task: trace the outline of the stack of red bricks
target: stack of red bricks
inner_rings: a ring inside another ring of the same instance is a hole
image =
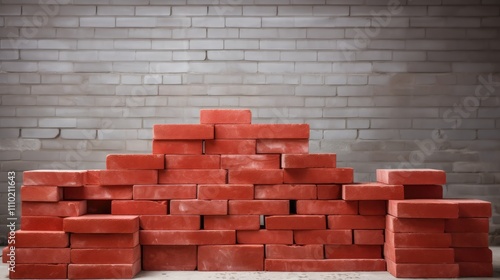
[[[308,154],[309,126],[305,124],[251,124],[251,112],[247,110],[201,110],[201,124],[155,124],[153,131],[153,154],[108,155],[105,170],[69,171],[28,171],[24,173],[24,185],[21,189],[22,203],[22,221],[17,243],[16,272],[11,272],[10,278],[132,278],[141,270],[260,271],[389,271],[396,276],[437,277],[443,274],[419,274],[415,272],[423,257],[401,258],[401,254],[415,255],[397,240],[406,238],[405,234],[439,234],[452,241],[442,253],[450,258],[442,260],[433,256],[435,249],[423,241],[413,246],[421,256],[429,255],[430,266],[438,262],[453,266],[454,276],[470,276],[480,268],[482,275],[491,274],[491,252],[487,247],[488,218],[491,214],[491,204],[479,201],[456,201],[442,200],[442,181],[432,180],[433,176],[443,176],[445,172],[429,170],[424,174],[419,170],[407,171],[414,175],[398,180],[383,178],[384,173],[391,178],[391,171],[380,170],[375,183],[353,183],[353,169],[336,167],[336,154]],[[454,207],[453,215],[443,217],[443,212],[426,210],[428,206],[423,198],[432,199],[440,207]],[[413,176],[431,178],[424,183],[412,181]],[[399,209],[400,203],[408,203],[414,212]],[[419,217],[420,210],[426,213],[439,212],[429,217]],[[403,220],[405,227],[394,226]],[[429,226],[438,223],[443,227]],[[482,255],[489,251],[489,258]]]

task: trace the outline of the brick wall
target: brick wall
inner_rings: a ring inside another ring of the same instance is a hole
[[[500,208],[500,75],[500,4],[494,0],[349,0],[285,0],[275,1],[253,0],[189,0],[171,1],[149,0],[105,1],[83,0],[2,0],[0,7],[0,107],[0,183],[6,185],[7,171],[15,170],[20,184],[20,171],[32,169],[82,169],[103,168],[106,153],[151,152],[152,125],[156,123],[197,123],[199,108],[239,107],[252,109],[254,122],[269,123],[308,122],[312,128],[310,147],[311,152],[336,152],[340,166],[355,167],[357,181],[374,180],[375,168],[399,167],[436,168],[446,170],[449,178],[444,196],[478,198],[491,201]],[[491,230],[493,244],[500,244],[500,214],[494,209]],[[1,187],[0,226],[7,221],[7,188]],[[0,231],[3,236],[7,229],[3,226]]]

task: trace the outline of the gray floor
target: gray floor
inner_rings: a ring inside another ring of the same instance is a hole
[[[372,280],[391,279],[398,279],[386,272],[328,272],[330,273],[322,272],[293,273],[291,272],[204,272],[192,271],[188,272],[168,271],[163,272],[151,271],[142,271],[133,279],[166,279],[170,280],[185,279],[235,280],[257,280],[272,279],[281,280],[285,279],[290,280],[305,280],[309,279],[318,280],[345,280],[368,279]],[[469,279],[500,279],[500,247],[491,247],[493,252],[494,274],[494,278],[466,278]],[[7,264],[1,264],[0,268],[2,279],[8,279]],[[415,279],[425,279],[423,278],[412,278]]]

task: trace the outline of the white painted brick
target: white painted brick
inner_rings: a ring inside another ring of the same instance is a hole
[[[364,75],[352,75],[348,76],[348,84],[357,85],[366,85],[368,82],[368,76]]]
[[[14,117],[16,114],[16,108],[12,107],[6,107],[8,108],[3,108],[1,112],[0,110],[0,117]]]
[[[239,40],[235,39],[227,39],[229,40],[224,40],[224,49],[259,49],[259,40],[249,40],[243,39]]]
[[[204,80],[205,83],[210,84],[241,84],[243,79],[242,80],[242,76],[238,75],[205,75]]]
[[[78,49],[113,49],[113,40],[78,40]]]
[[[2,49],[36,49],[38,44],[37,40],[25,39],[14,39],[10,40],[4,39],[0,41],[0,45]]]
[[[261,27],[261,18],[247,17],[243,17],[245,18],[226,18],[225,22],[225,26],[228,27],[237,27],[250,28]]]
[[[368,46],[368,48],[373,49],[405,49],[405,41],[399,40],[371,40]]]
[[[301,83],[305,85],[318,85],[323,84],[323,76],[321,75],[305,75],[301,76]],[[306,105],[307,107],[307,104]]]
[[[57,60],[59,56],[59,55],[58,51],[52,50],[35,50],[37,51],[31,50],[22,50],[20,51],[21,59],[24,60]]]
[[[114,27],[115,25],[115,18],[113,17],[84,17],[80,18],[80,26],[85,27]]]
[[[410,26],[415,27],[464,27],[471,28],[480,27],[481,23],[481,18],[473,18],[447,17],[443,18],[439,17],[415,17],[410,19]]]
[[[210,60],[242,60],[244,57],[244,52],[242,51],[208,51],[207,54],[207,58]]]
[[[243,78],[243,84],[265,84],[266,82],[266,75],[245,75]]]
[[[206,6],[173,6],[172,9],[172,15],[191,16],[200,16],[207,15],[208,11],[208,7]]]
[[[351,51],[337,51],[333,52],[319,51],[318,54],[318,61],[336,61],[334,62],[343,61],[350,61],[354,60],[355,52]]]
[[[367,130],[363,129],[359,129],[359,139],[368,140],[386,140],[399,139],[399,131],[397,130],[385,129],[371,129]]]
[[[6,16],[21,15],[21,6],[19,5],[2,5],[2,10],[1,8],[0,15],[2,16]]]
[[[289,114],[291,118],[318,118],[322,117],[322,111],[320,110],[312,110],[309,108],[289,108]]]
[[[171,49],[169,50],[181,49],[181,50],[190,48],[189,47],[189,41],[185,40],[173,40],[163,41],[165,40],[160,41],[154,40],[152,43],[152,49]]]
[[[0,118],[0,127],[14,128],[35,127],[37,126],[37,119],[35,118],[22,118],[16,117],[14,118]]]
[[[222,49],[224,44],[224,41],[222,40],[212,40],[206,39],[208,40],[190,40],[189,47],[191,49],[200,49],[204,50],[215,49]]]
[[[407,128],[411,128],[411,120],[409,119],[371,119],[371,128],[382,129],[397,129],[401,128],[402,129]]]
[[[246,16],[276,16],[277,14],[277,7],[269,6],[244,6],[243,9],[243,15]]]
[[[74,63],[74,71],[77,72],[111,72],[113,67],[112,68],[112,63],[105,62],[107,63],[101,62],[97,63],[93,62],[77,62],[79,63]]]
[[[314,15],[325,16],[349,16],[349,6],[330,6],[316,5],[311,7],[314,9],[312,11]]]
[[[156,20],[156,26],[161,27],[190,27],[191,25],[191,18],[185,17],[157,17]]]
[[[333,63],[332,66],[332,72],[337,73],[364,73],[371,72],[372,70],[372,65],[371,63],[359,62],[345,63],[339,62],[341,63]]]
[[[135,9],[135,15],[140,16],[166,16],[170,15],[171,11],[170,12],[170,7],[160,6],[137,6]]]
[[[264,61],[276,61],[280,60],[280,52],[278,51],[245,51],[245,60]]]
[[[309,51],[293,51],[291,52],[281,52],[281,57],[280,57],[282,61],[316,61],[317,59],[317,52]]]
[[[99,51],[98,53],[98,57],[100,61],[134,61],[135,59],[135,55],[136,55],[134,51]]]
[[[145,73],[149,72],[150,65],[146,62],[113,62],[112,67],[114,72],[126,72],[124,73],[130,72],[141,73]]]
[[[2,139],[17,138],[19,137],[20,131],[19,129],[15,128],[3,128],[1,129],[0,130],[0,134]]]
[[[466,6],[457,6],[453,7],[447,6],[446,7],[442,6],[430,6],[428,9],[428,16],[442,16],[444,17],[452,15],[455,16],[478,17],[497,16],[499,15],[499,11],[498,7],[488,7]]]
[[[422,51],[395,51],[392,53],[392,57],[393,61],[425,61],[427,57],[426,52]]]
[[[253,28],[243,28],[245,29],[240,29],[240,38],[256,38],[260,39],[267,38],[277,38],[278,36],[278,29],[272,28],[267,29]]]
[[[295,49],[296,45],[296,42],[293,40],[278,40],[280,41],[272,40],[261,40],[260,43],[260,49],[285,49],[283,50],[290,49]]]
[[[297,49],[335,49],[338,43],[334,40],[298,40],[297,43]]]
[[[336,95],[336,88],[331,86],[297,86],[295,90],[295,95],[300,96],[329,96]]]
[[[357,139],[357,130],[352,130],[344,129],[340,130],[325,130],[324,133],[324,139],[330,139],[334,140],[339,139]]]
[[[304,97],[290,97],[283,99],[279,100],[279,99],[267,96],[241,96],[239,105],[245,107],[245,108],[250,107],[265,107],[300,106],[304,106]]]
[[[38,48],[41,49],[75,49],[77,45],[77,41],[75,40],[60,40],[54,39],[56,40],[50,39],[46,39],[48,40],[38,40]]]
[[[155,38],[163,39],[172,37],[172,30],[164,28],[131,28],[127,29],[123,29],[124,31],[128,31],[128,38],[144,38],[148,39]],[[115,29],[113,30],[118,31],[123,30],[121,29]]]
[[[162,83],[165,84],[182,84],[182,76],[180,75],[163,75]]]
[[[149,40],[115,40],[114,43],[114,48],[117,49],[151,49],[151,41]]]
[[[97,7],[97,14],[100,15],[111,15],[122,16],[126,16],[128,15],[133,16],[135,12],[135,10],[134,6],[104,6],[100,5],[98,6]]]
[[[172,60],[172,52],[170,51],[136,51],[135,53],[135,57],[131,55],[132,59],[131,60],[135,58],[135,60],[150,61],[168,61]]]
[[[125,85],[121,86],[117,86],[116,89],[116,95],[129,95],[134,96],[153,95],[158,95],[158,86],[150,85],[144,85],[136,86]]]
[[[278,16],[305,16],[312,15],[312,6],[278,6]]]
[[[174,51],[173,54],[173,60],[176,61],[181,61],[200,60],[205,60],[206,56],[206,52],[204,51]]]
[[[40,76],[39,74],[29,73],[21,73],[20,76],[20,83],[23,84],[36,84],[40,83]]]
[[[373,65],[373,71],[380,72],[406,72],[408,71],[408,67],[407,63],[397,62],[374,62]]]
[[[184,84],[202,84],[203,82],[204,75],[200,74],[182,74],[183,85]]]
[[[222,17],[193,17],[192,20],[192,26],[195,27],[224,27],[225,25],[225,19]]]
[[[208,28],[208,38],[238,38],[239,34],[239,29],[235,28],[225,28],[221,29],[215,28]]]
[[[0,51],[0,59],[3,60],[15,60],[19,59],[19,51],[17,50],[4,50]]]
[[[96,7],[94,6],[85,6],[65,5],[60,5],[58,15],[69,16],[75,16],[73,15],[79,16],[96,15]]]
[[[133,28],[142,27],[155,27],[157,24],[157,19],[153,17],[117,17],[116,20],[116,26],[119,27],[135,27]]]
[[[173,29],[172,32],[172,38],[176,39],[177,38],[205,38],[207,37],[207,33],[205,28],[192,28],[188,29],[184,28],[185,29]]]
[[[73,63],[69,62],[39,62],[38,64],[38,71],[43,72],[72,72],[73,70]]]
[[[57,31],[56,37],[61,38],[93,38],[94,36],[94,29],[92,28],[58,28]]]
[[[427,38],[440,39],[458,39],[465,38],[466,36],[466,30],[464,29],[448,28],[429,28],[426,32],[426,36]]]
[[[16,72],[34,72],[38,70],[38,66],[36,62],[29,62],[8,61],[4,62],[1,62],[1,68],[3,71]]]
[[[61,75],[53,74],[45,74],[41,76],[41,83],[46,84],[56,84],[61,83]]]
[[[392,56],[392,52],[390,51],[359,51],[355,53],[355,58],[357,61],[361,61],[368,60],[366,61],[386,60],[391,60]]]
[[[261,73],[290,73],[294,72],[294,63],[290,63],[270,62],[259,62],[258,65],[258,71]]]
[[[366,129],[370,127],[370,120],[364,119],[348,119],[347,122],[347,128],[356,129]]]
[[[300,73],[331,73],[332,69],[332,64],[330,63],[316,62],[297,62],[295,65],[295,72]]]
[[[344,29],[336,29],[316,28],[308,28],[307,31],[307,38],[318,39],[327,39],[344,38]]]
[[[243,11],[244,8],[234,5],[230,5],[233,3],[229,2],[226,4],[231,4],[229,5],[217,5],[209,6],[208,9],[208,15],[213,16],[235,16],[242,15]],[[209,4],[214,4],[213,2]]]
[[[41,139],[52,138],[56,138],[59,134],[59,129],[42,129],[28,128],[25,128],[21,129],[21,137],[24,138],[33,138],[37,139],[37,138]]]
[[[90,76],[89,79],[89,83],[94,84],[119,84],[120,82],[120,76],[118,75],[100,75],[98,76]]]
[[[138,139],[138,135],[137,130],[131,129],[99,129],[97,132],[97,139],[104,140],[117,140],[134,139]]]
[[[162,75],[158,74],[154,74],[156,75],[145,75],[143,79],[143,83],[146,84],[151,85],[158,84],[162,84],[162,79],[163,79]]]
[[[179,73],[188,72],[189,70],[189,64],[185,62],[163,62],[155,63],[157,62],[152,62],[150,66],[150,68],[149,72],[152,73],[160,73],[164,72],[169,73]]]

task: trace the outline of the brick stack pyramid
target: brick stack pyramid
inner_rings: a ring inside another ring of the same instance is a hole
[[[247,110],[202,110],[200,114],[201,124],[160,124],[153,127],[153,154],[117,154],[106,157],[106,170],[66,171],[25,171],[21,193],[22,205],[21,230],[16,232],[15,271],[10,273],[11,279],[34,278],[47,279],[132,278],[141,270],[262,271],[388,271],[396,277],[435,277],[492,276],[492,255],[488,247],[488,228],[492,205],[484,201],[442,199],[442,186],[445,182],[445,172],[438,170],[422,169],[414,170],[377,170],[377,183],[353,183],[353,168],[336,168],[336,154],[308,154],[309,128],[308,124],[251,124],[251,112]],[[13,260],[8,254],[12,248],[6,247],[3,255],[4,261]]]

